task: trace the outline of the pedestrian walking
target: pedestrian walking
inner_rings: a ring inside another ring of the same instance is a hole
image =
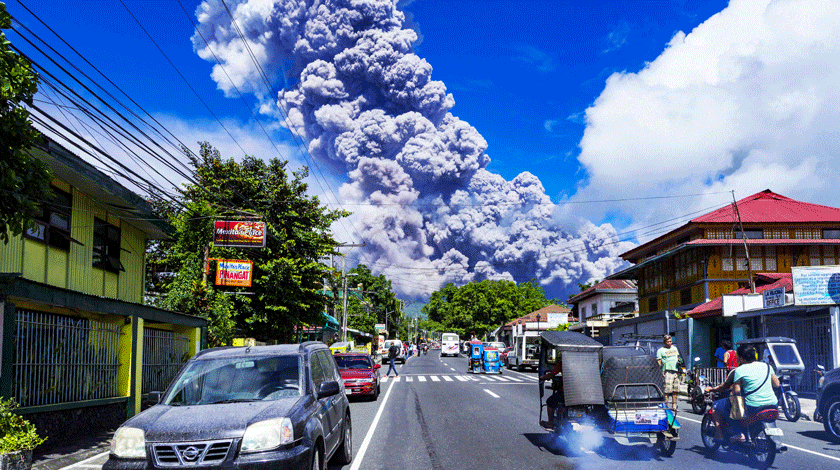
[[[680,359],[680,355],[677,347],[673,345],[673,340],[671,336],[667,334],[663,336],[663,342],[664,346],[658,349],[656,355],[658,362],[662,367],[664,378],[664,391],[667,403],[667,396],[671,395],[672,407],[672,411],[677,411],[677,396],[679,392],[680,380],[678,365]]]
[[[389,369],[386,374],[386,377],[390,377],[390,373],[393,369],[395,376],[399,375],[394,365],[395,359],[399,354],[400,348],[396,342],[392,343],[388,350],[388,354],[389,364],[390,364]]]

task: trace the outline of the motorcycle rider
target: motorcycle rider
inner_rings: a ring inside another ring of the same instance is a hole
[[[780,382],[771,365],[756,360],[756,351],[754,346],[750,344],[742,344],[737,349],[738,360],[740,365],[731,371],[723,383],[715,387],[707,387],[705,391],[709,393],[715,393],[732,388],[732,395],[743,394],[746,407],[746,416],[751,416],[765,408],[775,408],[778,404],[777,397],[774,389],[780,388]],[[745,438],[739,422],[730,418],[731,402],[727,397],[715,401],[713,407],[713,417],[715,424],[715,440],[723,441],[723,419],[725,419],[735,432],[733,439],[743,442]]]

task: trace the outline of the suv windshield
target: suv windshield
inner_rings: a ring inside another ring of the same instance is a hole
[[[360,356],[334,356],[337,364],[340,369],[371,369],[373,366],[368,358]]]
[[[181,373],[172,389],[163,403],[171,406],[188,405],[198,405],[252,401],[273,400],[300,396],[300,367],[298,355],[251,357],[246,358],[240,357],[200,360],[193,362]]]

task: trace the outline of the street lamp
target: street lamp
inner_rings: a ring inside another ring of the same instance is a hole
[[[539,327],[539,323],[541,318],[541,315],[539,314],[536,315],[537,325],[537,329],[538,333],[540,329]]]
[[[347,315],[347,283],[348,277],[355,276],[359,273],[348,273],[344,276],[343,303],[343,308],[342,331],[342,341],[345,342],[347,341],[347,326],[348,322]]]

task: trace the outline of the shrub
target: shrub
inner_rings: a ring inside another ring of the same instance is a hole
[[[0,454],[8,453],[23,450],[32,450],[43,442],[47,439],[39,437],[33,424],[12,411],[19,406],[12,398],[6,400],[0,399]]]

